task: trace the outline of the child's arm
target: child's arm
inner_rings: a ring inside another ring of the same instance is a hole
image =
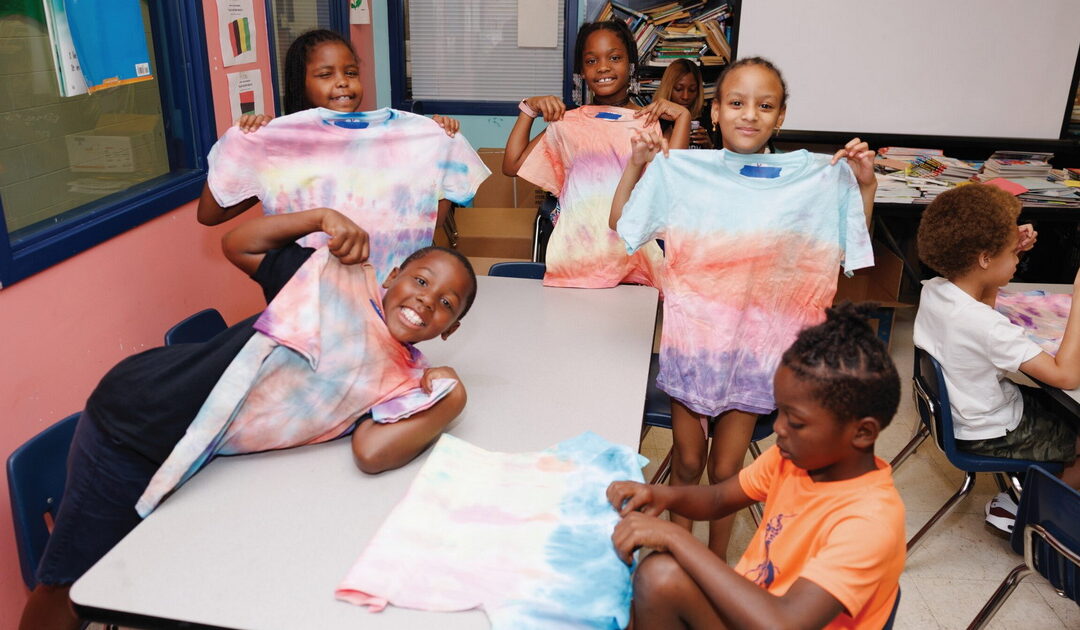
[[[640,179],[646,165],[654,158],[657,153],[662,151],[665,156],[669,155],[669,144],[656,129],[638,130],[631,139],[632,153],[614,194],[609,216],[609,229],[615,230],[626,202],[628,201],[635,186]]]
[[[1020,365],[1020,370],[1051,386],[1066,389],[1080,388],[1080,309],[1077,305],[1077,299],[1080,299],[1080,270],[1078,270],[1073,286],[1073,303],[1067,320],[1064,334],[1057,354],[1053,357],[1044,351]]]
[[[458,416],[464,408],[468,397],[465,388],[454,370],[448,367],[437,367],[426,370],[421,381],[421,388],[430,393],[434,378],[452,378],[458,381],[457,385],[443,398],[431,407],[396,423],[382,424],[371,421],[361,423],[354,432],[352,438],[352,448],[357,466],[363,472],[373,474],[400,467],[412,460],[438,437],[450,422]]]
[[[665,99],[656,99],[648,105],[635,113],[635,118],[645,117],[646,126],[652,125],[662,118],[674,122],[670,135],[669,142],[670,148],[677,149],[688,149],[691,130],[691,115],[687,108]]]
[[[505,149],[502,167],[504,175],[512,177],[517,175],[519,169],[545,132],[542,132],[530,140],[529,136],[532,128],[534,117],[522,111],[509,135]],[[565,105],[562,100],[554,96],[536,96],[527,98],[523,101],[525,105],[538,115],[542,115],[544,120],[549,123],[560,120],[565,112]]]
[[[607,499],[623,518],[633,513],[640,512],[650,516],[658,516],[665,510],[696,520],[716,520],[751,505],[754,501],[745,494],[736,475],[718,484],[703,486],[670,486],[621,481],[610,484],[607,491]]]
[[[837,151],[831,160],[831,164],[835,164],[840,158],[846,158],[857,180],[864,206],[864,211],[868,228],[870,227],[877,184],[874,172],[874,161],[875,151],[869,149],[869,145],[856,137],[849,141],[844,148]]]
[[[330,253],[340,259],[343,264],[355,264],[367,259],[369,246],[367,233],[348,218],[336,211],[328,208],[318,208],[300,212],[260,217],[244,223],[223,236],[222,245],[226,257],[235,265],[249,275],[254,274],[268,251],[282,247],[309,233],[322,231],[332,236],[328,246]]]
[[[249,209],[260,200],[256,197],[251,197],[229,207],[220,206],[209,189],[208,185],[204,184],[204,188],[200,197],[197,210],[197,218],[200,223],[206,225],[217,225],[227,221],[241,214]]]

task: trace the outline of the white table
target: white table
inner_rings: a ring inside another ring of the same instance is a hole
[[[412,481],[424,456],[401,469],[374,476],[362,475],[353,464],[348,439],[320,445],[216,460],[164,503],[74,585],[70,598],[85,617],[137,627],[203,627],[268,630],[386,628],[488,628],[486,617],[477,611],[449,614],[424,613],[389,607],[378,615],[334,599],[334,589]],[[453,365],[468,388],[467,410],[449,427],[452,434],[487,449],[518,452],[539,450],[589,429],[611,441],[638,447],[657,302],[655,289],[632,286],[595,290],[541,288],[539,281],[481,277],[477,302],[451,339],[426,341],[421,347],[434,365]]]
[[[1048,385],[1025,374],[1023,375],[1044,389],[1056,400],[1071,411],[1074,415],[1080,418],[1080,388],[1065,390]],[[1017,292],[1021,291],[1042,290],[1048,293],[1073,293],[1073,284],[1011,283],[1004,290]]]

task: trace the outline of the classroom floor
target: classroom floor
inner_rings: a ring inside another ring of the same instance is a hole
[[[973,492],[927,534],[920,547],[911,555],[901,579],[902,597],[895,626],[896,630],[965,629],[1011,569],[1023,560],[1011,550],[1007,540],[992,533],[984,523],[983,507],[998,489],[990,475],[980,475]],[[907,536],[912,536],[959,487],[964,477],[938,450],[929,439],[898,470],[893,478],[907,508]],[[1021,627],[1029,630],[1080,628],[1080,606],[1058,595],[1041,576],[1033,575],[1026,578],[996,614],[989,628],[1005,630]],[[896,417],[879,439],[876,454],[888,462],[907,443],[918,420],[911,393],[913,308],[898,310],[892,333],[891,352],[902,381],[901,405]],[[648,480],[671,446],[671,431],[652,429],[647,436],[640,451],[653,462],[644,472]],[[729,562],[735,563],[747,544],[755,528],[747,510],[738,514],[729,551]],[[707,538],[707,524],[697,523],[694,533],[705,542]],[[762,442],[762,448],[772,444],[772,436]]]

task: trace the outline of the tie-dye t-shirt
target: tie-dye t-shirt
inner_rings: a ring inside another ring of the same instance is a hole
[[[732,408],[762,414],[774,409],[773,377],[781,356],[802,328],[820,323],[835,294],[839,265],[850,271],[874,264],[858,185],[845,161],[830,167],[830,157],[801,151],[769,155],[744,155],[725,151],[683,150],[653,159],[625,206],[617,229],[630,251],[659,237],[665,241],[664,316],[658,386],[699,414],[716,415]]]
[[[895,487],[888,463],[875,457],[876,469],[851,479],[816,483],[807,472],[781,456],[774,445],[739,473],[739,485],[749,498],[765,502],[762,521],[734,570],[776,596],[782,596],[800,577],[809,580],[833,596],[846,609],[824,627],[830,629],[882,628],[890,614],[897,595],[906,554],[904,505]]]
[[[245,134],[234,126],[211,148],[207,183],[218,204],[227,207],[254,196],[260,199],[266,214],[280,214],[324,207],[335,209],[351,219],[370,234],[370,261],[375,267],[380,282],[411,253],[432,243],[440,198],[463,204],[468,203],[489,171],[461,133],[450,139],[438,124],[425,117],[386,108],[370,112],[342,113],[316,108],[277,118],[256,132]],[[319,231],[300,240],[301,246],[318,247],[326,244],[329,236]]]
[[[324,248],[317,249],[282,289],[255,323],[256,332],[238,353],[211,392],[185,434],[151,480],[135,509],[143,516],[151,512],[166,495],[197,472],[212,456],[248,453],[313,444],[337,438],[351,431],[359,417],[377,405],[399,397],[417,388],[427,362],[415,348],[393,339],[381,316],[381,290],[371,265],[343,265]]]
[[[641,467],[647,462],[631,448],[613,444],[588,432],[537,453],[508,454],[486,451],[447,434],[440,438],[403,500],[397,505],[335,591],[338,598],[379,612],[388,604],[406,608],[448,612],[483,608],[494,630],[537,630],[550,628],[615,629],[628,625],[631,594],[630,569],[616,554],[610,538],[620,517],[606,500],[606,487],[615,480],[642,481]]]
[[[1055,357],[1061,343],[1072,304],[1072,295],[1048,293],[1041,290],[1018,292],[999,290],[994,309],[1008,318],[1010,322],[1023,328],[1028,337],[1044,351]]]
[[[559,200],[560,214],[547,245],[545,285],[562,287],[607,288],[625,282],[659,286],[656,274],[660,271],[663,254],[656,243],[645,244],[638,252],[628,256],[618,237],[607,225],[615,190],[631,154],[631,139],[635,131],[643,128],[643,119],[635,118],[633,110],[598,106],[585,106],[566,112],[563,119],[549,125],[540,140],[519,169],[518,175],[556,195]]]

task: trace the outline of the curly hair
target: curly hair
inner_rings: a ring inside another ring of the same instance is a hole
[[[351,43],[338,33],[327,29],[314,29],[299,35],[288,48],[284,64],[283,80],[284,86],[284,114],[291,114],[315,107],[307,98],[306,83],[308,54],[320,44],[331,42],[341,43],[345,46],[357,57]]]
[[[798,378],[811,383],[817,402],[842,422],[868,417],[876,418],[884,429],[890,423],[898,408],[900,393],[900,383],[897,371],[885,345],[875,334],[867,320],[876,308],[876,304],[866,303],[855,305],[846,301],[837,306],[826,309],[826,322],[801,331],[796,340],[782,355],[781,364],[790,369]]]
[[[1012,234],[1016,233],[1021,204],[1014,196],[996,187],[983,184],[970,184],[946,191],[938,196],[924,211],[917,231],[917,249],[921,260],[947,279],[954,279],[974,268],[981,253],[997,254],[1005,248]]]
[[[457,319],[458,322],[468,313],[475,299],[477,291],[477,277],[474,269],[470,261],[462,254],[459,251],[439,246],[432,245],[420,248],[405,258],[398,268],[402,270],[406,269],[410,264],[421,259],[434,252],[441,252],[449,255],[456,259],[465,270],[471,281],[471,292],[466,296],[464,309]]]
[[[574,51],[574,74],[583,74],[583,58],[587,37],[598,30],[607,30],[619,37],[627,51],[628,61],[635,70],[638,63],[638,49],[633,35],[626,24],[617,20],[606,20],[582,24],[578,31]],[[633,71],[630,78],[633,79]]]
[[[726,66],[719,76],[716,83],[716,98],[720,97],[724,80],[732,71],[745,66],[757,65],[771,71],[775,74],[781,85],[782,91],[779,107],[781,110],[785,108],[789,94],[786,82],[781,72],[771,61],[759,56],[742,58]]]

